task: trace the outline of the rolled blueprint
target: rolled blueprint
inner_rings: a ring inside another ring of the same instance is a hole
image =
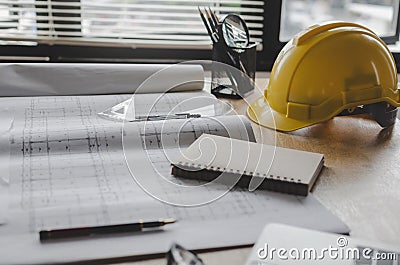
[[[0,65],[0,96],[37,96],[60,95],[83,95],[106,94],[158,93],[170,91],[180,91],[199,90],[203,89],[204,83],[204,74],[203,67],[199,65],[180,64],[176,65],[154,64],[104,64],[50,63],[4,63]]]

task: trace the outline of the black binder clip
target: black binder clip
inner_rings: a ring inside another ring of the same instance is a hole
[[[192,252],[187,250],[181,246],[175,243],[173,243],[170,250],[167,253],[167,265],[204,265],[203,261],[194,253]]]
[[[202,11],[199,9],[200,15],[213,43],[212,58],[213,62],[211,67],[212,73],[212,78],[211,93],[218,97],[241,99],[245,97],[249,94],[254,91],[255,85],[254,85],[256,66],[256,48],[259,43],[251,43],[250,38],[249,31],[245,22],[240,16],[233,14],[229,14],[224,17],[222,21],[219,20],[214,12],[210,9]],[[233,70],[225,65],[228,65],[239,70]]]

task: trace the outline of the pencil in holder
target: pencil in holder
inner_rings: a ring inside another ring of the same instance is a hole
[[[212,58],[212,79],[211,92],[218,97],[235,98],[243,98],[253,91],[255,87],[254,83],[256,67],[256,47],[258,43],[250,43],[250,37],[248,28],[244,20],[239,16],[235,14],[228,14],[220,21],[216,13],[210,9],[202,9],[198,7],[200,16],[213,43]]]

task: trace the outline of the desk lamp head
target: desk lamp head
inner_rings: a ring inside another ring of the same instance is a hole
[[[344,22],[331,22],[321,25],[315,25],[297,34],[291,41],[287,43],[278,56],[272,70],[269,83],[264,95],[250,105],[247,112],[250,119],[263,126],[281,131],[291,131],[329,120],[335,116],[368,113],[384,128],[394,124],[399,103],[398,79],[396,65],[393,57],[387,46],[376,34],[366,27],[357,24]]]

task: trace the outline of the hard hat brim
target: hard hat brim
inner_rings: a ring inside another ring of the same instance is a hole
[[[307,122],[296,120],[286,117],[286,115],[275,111],[269,106],[268,102],[265,101],[264,96],[258,97],[258,99],[251,103],[247,110],[247,114],[250,119],[254,122],[262,126],[279,131],[288,132],[303,128],[314,124],[319,121],[307,121]]]

